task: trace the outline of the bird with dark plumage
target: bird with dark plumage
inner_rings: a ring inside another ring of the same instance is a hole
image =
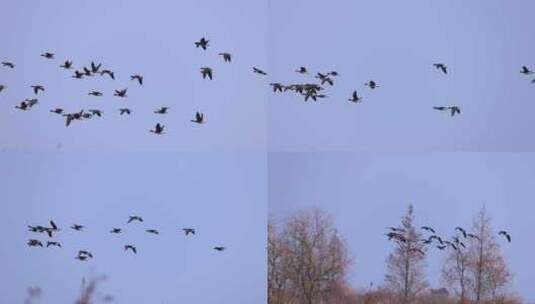
[[[131,80],[137,80],[140,85],[144,84],[143,83],[143,76],[136,74],[131,76],[130,75]]]
[[[511,240],[511,235],[507,232],[503,230],[501,231],[499,231],[499,235],[501,235],[506,238],[506,239],[510,244]]]
[[[164,132],[164,130],[165,126],[159,123],[158,122],[153,130],[152,129],[149,131],[158,135],[166,134]]]
[[[129,248],[134,254],[137,254],[137,250],[135,246],[131,245],[125,245],[124,248],[125,253]]]
[[[195,235],[195,229],[193,228],[184,228],[181,230],[183,230],[186,236],[190,234]]]
[[[221,246],[217,246],[213,248],[214,250],[218,251],[222,251],[226,250],[226,247]]]
[[[130,115],[132,111],[128,108],[120,108],[119,111],[120,111],[120,115],[121,115],[125,114]]]
[[[270,83],[270,87],[271,85],[273,89],[273,92],[277,92],[278,91],[282,93],[283,91],[283,85],[280,83]]]
[[[62,114],[64,110],[61,108],[56,108],[49,111],[52,113],[57,114]]]
[[[36,239],[30,239],[29,241],[28,239],[27,245],[31,247],[43,247],[43,246],[42,242]]]
[[[160,107],[162,108],[156,110],[156,111],[153,112],[156,114],[167,114],[167,112],[169,108],[170,107]]]
[[[7,88],[5,85],[0,85],[0,92],[1,92]]]
[[[370,88],[370,89],[374,89],[380,86],[374,81],[372,80],[369,81],[364,84]]]
[[[99,73],[99,70],[102,65],[100,62],[97,66],[94,62],[91,62],[91,73]]]
[[[454,116],[461,113],[461,108],[457,106],[436,106],[432,107],[436,110],[441,111],[450,111],[450,115],[453,116]]]
[[[59,242],[53,241],[47,241],[47,243],[46,247],[49,248],[47,247],[52,246],[61,247],[61,244]]]
[[[102,70],[100,73],[101,77],[102,76],[105,74],[109,75],[109,77],[113,80],[115,80],[115,77],[114,72],[113,72],[110,70],[105,69],[107,70]]]
[[[197,42],[195,42],[196,48],[202,47],[201,48],[204,50],[206,50],[209,45],[209,40],[208,40],[204,37],[203,37]]]
[[[67,69],[71,69],[72,67],[73,62],[68,60],[67,60],[61,65],[59,66],[62,68]]]
[[[46,52],[40,55],[40,56],[45,58],[48,59],[53,59],[54,57],[54,53]]]
[[[230,53],[222,52],[224,53],[219,53],[220,56],[222,56],[225,62],[231,62],[232,58],[232,55]]]
[[[91,109],[89,110],[88,110],[91,114],[99,117],[102,117],[103,111],[98,109]]]
[[[0,63],[2,64],[2,66],[8,67],[13,69],[15,66],[16,65],[11,62],[4,61]]]
[[[532,72],[527,66],[522,66],[520,73],[527,75],[529,75],[533,74],[533,70]]]
[[[84,227],[83,225],[77,224],[73,224],[71,227],[71,229],[78,231],[82,231]]]
[[[256,67],[253,67],[253,72],[257,74],[263,75],[267,75],[268,74],[264,71]]]
[[[117,234],[121,233],[122,229],[118,228],[112,228],[112,231],[111,229],[110,233],[114,233]]]
[[[114,96],[123,97],[121,98],[127,97],[126,92],[127,94],[127,88],[120,90],[115,90]]]
[[[148,230],[144,230],[148,233],[155,234],[155,235],[159,235],[159,231],[155,229],[146,229]]]
[[[298,67],[300,68],[295,71],[298,73],[303,74],[307,74],[308,72],[306,68],[307,67],[302,66],[300,67]]]
[[[427,231],[428,231],[434,234],[435,232],[436,231],[432,228],[428,226],[422,226],[421,229]]]
[[[84,77],[84,73],[81,72],[77,70],[74,71],[74,75],[71,77],[77,79],[82,79]]]
[[[362,97],[359,97],[356,90],[354,90],[350,99],[347,99],[350,101],[356,103],[358,103],[362,101]]]
[[[206,79],[207,76],[210,80],[212,80],[213,74],[213,70],[209,67],[202,67],[201,70],[201,72],[203,79]]]
[[[432,65],[437,69],[441,70],[444,74],[447,74],[447,66],[443,63],[436,63]]]
[[[36,96],[39,92],[39,91],[43,91],[44,93],[45,89],[42,85],[34,85],[30,86],[33,90]]]
[[[101,92],[97,91],[92,91],[87,94],[89,95],[99,97],[103,96],[103,94]]]
[[[190,121],[198,124],[203,124],[204,122],[204,114],[200,112],[196,112],[195,119]]]
[[[129,216],[129,218],[127,222],[127,224],[132,222],[135,221],[143,222],[143,219],[139,216]]]

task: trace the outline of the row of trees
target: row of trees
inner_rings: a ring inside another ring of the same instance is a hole
[[[387,271],[383,286],[359,291],[355,291],[347,281],[347,274],[352,262],[346,243],[334,227],[332,218],[320,209],[313,209],[301,211],[289,217],[279,225],[272,219],[268,223],[268,304],[324,304],[343,304],[358,303],[369,304],[382,303],[403,304],[426,303],[458,303],[462,304],[475,303],[520,303],[520,300],[510,295],[507,288],[511,280],[512,276],[502,255],[491,225],[491,220],[484,207],[475,217],[470,231],[478,237],[465,239],[466,248],[458,246],[457,250],[449,249],[442,268],[442,278],[445,288],[430,289],[425,274],[427,247],[422,241],[423,237],[420,228],[415,223],[414,208],[409,206],[407,213],[403,216],[399,227],[404,231],[404,242],[394,242],[394,251],[386,257]]]

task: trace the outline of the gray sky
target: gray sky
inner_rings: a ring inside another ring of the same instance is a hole
[[[0,68],[0,83],[9,87],[0,94],[0,128],[11,132],[0,132],[0,148],[12,150],[54,150],[60,142],[64,150],[158,150],[259,151],[266,147],[266,111],[267,83],[252,73],[251,68],[256,65],[265,68],[266,54],[267,4],[262,1],[233,0],[229,1],[158,1],[157,5],[149,1],[106,0],[37,2],[29,0],[8,0],[2,2],[0,17],[2,44],[0,51],[0,61],[14,61],[16,69]],[[81,80],[71,78],[73,71],[60,70],[59,65],[66,59],[73,60],[77,69],[94,60],[115,71],[117,80],[113,81],[107,77],[97,77]],[[99,107],[104,110],[104,118],[76,123],[66,129],[64,120],[47,111],[55,107],[62,107],[69,112]],[[47,91],[39,97],[40,105],[28,112],[16,111],[13,107],[22,100],[34,96],[29,86],[42,83]],[[155,136],[148,132],[157,122],[163,122],[168,128],[166,136]],[[202,79],[200,71],[201,66],[212,66],[215,78],[211,81]],[[211,45],[207,51],[196,49],[194,43],[203,36],[208,37]],[[201,126],[191,123],[196,111],[204,112],[207,123]],[[128,98],[123,99],[112,96],[114,89],[128,88]],[[128,77],[136,72],[144,76],[144,85],[140,87]],[[218,52],[232,52],[234,56],[232,64],[224,63]],[[162,106],[171,106],[170,113],[164,116],[153,114],[154,110]],[[130,107],[134,112],[131,117],[118,115],[119,107]],[[55,61],[48,61],[38,55],[46,51],[56,52]],[[90,90],[99,90],[104,93],[103,97],[88,96]]]
[[[346,239],[356,261],[349,278],[356,287],[367,287],[371,280],[377,284],[383,283],[386,257],[393,248],[384,236],[385,227],[398,224],[409,203],[414,205],[417,224],[434,226],[439,234],[452,235],[456,226],[470,227],[473,216],[485,205],[493,220],[494,229],[504,229],[510,231],[514,242],[509,244],[500,239],[501,248],[514,275],[514,287],[526,300],[535,301],[535,293],[532,287],[535,280],[535,270],[525,265],[531,265],[534,254],[535,235],[532,228],[534,211],[532,200],[535,194],[535,155],[528,153],[445,153],[410,154],[321,153],[272,153],[269,157],[269,212],[279,220],[301,208],[318,207],[328,211],[335,218],[335,225]],[[432,250],[428,256],[428,276],[432,286],[439,287],[440,266],[446,255]]]
[[[83,276],[106,274],[109,278],[101,287],[101,292],[113,295],[118,303],[260,303],[265,300],[266,257],[265,253],[267,201],[266,158],[260,154],[123,153],[1,153],[0,157],[1,213],[0,230],[5,232],[0,249],[2,268],[0,275],[0,291],[3,303],[22,303],[29,286],[40,286],[44,292],[41,303],[73,303]],[[33,236],[45,241],[47,237],[27,231],[26,225],[47,224],[51,218],[64,229],[56,235],[64,248],[30,248],[25,243]],[[83,263],[74,259],[78,249],[88,249],[96,256],[93,260]],[[196,227],[198,235],[186,238],[180,229],[186,226]],[[123,246],[130,243],[137,245],[138,255],[123,253]],[[125,225],[129,215],[140,215],[145,220],[143,224],[133,223]],[[77,232],[67,228],[75,222],[88,226],[86,231]],[[122,235],[113,235],[108,232],[113,227],[125,228]],[[149,235],[144,229],[159,228],[160,236]],[[211,248],[218,245],[227,246],[228,250],[220,253]]]
[[[533,151],[535,143],[532,139],[535,86],[529,83],[532,78],[519,74],[521,65],[533,67],[535,47],[533,40],[535,29],[532,24],[535,1],[523,0],[515,2],[479,0],[428,1],[424,0],[398,1],[356,1],[272,0],[270,6],[268,42],[271,78],[284,83],[294,83],[314,80],[311,74],[307,78],[293,71],[301,65],[307,66],[312,72],[336,70],[341,74],[335,81],[335,87],[326,91],[329,96],[325,101],[304,103],[302,98],[293,94],[271,95],[269,105],[269,146],[272,151],[462,151]],[[462,115],[452,118],[445,114],[433,110],[432,105],[460,105],[463,111]],[[364,97],[363,104],[352,104],[347,100],[355,88]],[[445,62],[451,71],[445,76],[431,66],[436,62]],[[376,80],[381,87],[373,91],[363,85],[370,79]]]

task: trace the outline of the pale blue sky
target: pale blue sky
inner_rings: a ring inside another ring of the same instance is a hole
[[[535,192],[535,153],[451,153],[403,154],[329,153],[274,153],[269,155],[269,212],[279,220],[302,208],[317,207],[324,209],[334,217],[336,226],[347,241],[356,261],[350,275],[351,282],[357,287],[367,287],[372,280],[377,285],[383,282],[385,271],[385,259],[393,247],[384,237],[385,227],[396,225],[410,203],[414,204],[417,224],[433,226],[439,234],[452,235],[456,226],[470,227],[473,216],[485,205],[491,216],[496,231],[503,229],[510,231],[514,242],[509,244],[500,239],[501,249],[514,274],[514,287],[526,300],[535,301],[535,293],[532,287],[535,280],[535,269],[526,266],[531,265],[535,250],[535,235],[532,230],[534,209],[532,202]],[[432,286],[439,287],[440,265],[446,255],[436,251],[430,251],[428,258],[428,276]]]
[[[307,66],[312,72],[336,70],[341,74],[335,80],[335,87],[326,91],[329,97],[320,102],[304,103],[302,98],[293,94],[277,94],[270,97],[268,119],[269,131],[268,140],[271,151],[445,151],[534,151],[535,143],[532,137],[535,88],[529,81],[533,78],[519,74],[522,65],[533,67],[535,50],[533,21],[534,1],[460,0],[438,1],[415,0],[407,1],[359,1],[271,0],[270,5],[268,46],[271,78],[284,83],[295,83],[315,80],[310,74],[307,78],[293,71],[300,66]],[[446,114],[432,110],[432,105],[459,105],[463,111],[462,115],[452,118]],[[352,104],[347,100],[355,88],[364,99],[362,104]],[[450,69],[446,77],[431,65],[436,62],[445,62]],[[381,87],[373,91],[363,85],[370,79],[376,80]]]
[[[239,0],[225,1],[129,1],[125,0],[55,1],[8,0],[1,3],[0,20],[2,42],[0,61],[14,61],[16,69],[0,68],[0,83],[9,87],[0,94],[0,129],[11,132],[0,132],[0,148],[12,150],[54,150],[59,142],[64,150],[158,150],[258,151],[266,148],[266,111],[267,81],[251,73],[252,65],[266,68],[267,2]],[[60,70],[59,65],[66,59],[74,60],[74,67],[89,65],[91,61],[102,62],[104,67],[115,71],[117,80],[113,81],[106,76],[80,80],[71,78],[73,71]],[[47,111],[55,107],[63,107],[69,112],[99,107],[104,110],[104,118],[81,122],[65,128],[64,120]],[[40,104],[29,112],[16,111],[13,107],[22,100],[34,96],[29,86],[38,83],[44,85],[47,91],[39,98]],[[161,137],[148,133],[158,121],[167,126],[167,134]],[[204,66],[212,66],[215,78],[211,81],[202,79],[199,69]],[[201,126],[191,123],[196,111],[205,112],[206,124]],[[204,36],[211,41],[207,51],[196,49],[194,43]],[[112,96],[114,89],[128,88],[128,98],[123,99]],[[136,72],[144,76],[144,85],[140,87],[128,77]],[[232,64],[224,63],[218,52],[229,52],[234,55]],[[171,107],[169,115],[157,115],[152,112],[163,105]],[[56,59],[50,62],[39,56],[44,51],[56,52]],[[119,107],[130,107],[134,112],[132,116],[118,116]],[[87,96],[90,90],[99,90],[106,95],[100,97]]]
[[[2,268],[0,275],[0,298],[2,303],[22,303],[28,287],[39,286],[43,289],[42,303],[73,303],[79,289],[82,277],[104,274],[110,278],[101,286],[102,293],[114,295],[117,303],[262,303],[265,299],[266,257],[267,177],[265,156],[259,154],[122,153],[0,153],[1,213],[0,230],[5,232],[0,249]],[[47,224],[51,218],[63,229],[56,235],[64,248],[29,248],[25,242],[30,238],[48,239],[47,237],[27,231],[26,225]],[[85,264],[74,259],[78,249],[89,249],[96,257]],[[197,236],[186,238],[180,229],[187,226],[197,227]],[[123,246],[130,243],[137,245],[138,255],[123,253]],[[140,215],[145,220],[143,224],[133,223],[125,225],[129,215]],[[76,232],[67,228],[74,223],[87,225],[86,231]],[[113,227],[125,228],[123,234],[117,236],[108,232]],[[161,234],[155,237],[143,230],[157,228]],[[228,247],[227,251],[217,252],[211,248],[220,245]]]

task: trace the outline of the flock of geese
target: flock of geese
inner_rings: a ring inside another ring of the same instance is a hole
[[[61,248],[62,244],[58,241],[54,239],[55,234],[61,230],[52,219],[49,222],[49,226],[35,225],[37,226],[28,225],[28,230],[31,232],[44,234],[48,235],[48,240],[44,241],[34,238],[29,239],[27,243],[28,247],[42,247],[40,248],[56,247]],[[84,249],[79,249],[74,259],[81,261],[86,261],[94,257],[93,253]],[[186,227],[181,229],[185,236],[196,236],[196,228]],[[125,252],[129,251],[136,255],[139,249],[133,244],[125,244],[123,247]],[[128,217],[127,224],[134,222],[144,223],[144,221],[142,217],[136,215]],[[83,231],[86,227],[80,224],[74,224],[69,228],[78,232]],[[112,227],[109,232],[113,234],[119,234],[123,232],[123,228]],[[161,233],[156,229],[152,228],[150,229],[146,229],[145,232],[155,235],[159,235]],[[220,252],[226,250],[226,247],[222,246],[216,246],[212,249]]]
[[[445,250],[449,248],[456,251],[461,251],[467,247],[463,241],[470,240],[482,241],[479,235],[467,232],[463,227],[455,227],[456,235],[451,237],[449,240],[439,236],[433,228],[428,226],[422,226],[421,229],[430,235],[426,238],[420,240],[420,242],[424,247],[429,246],[433,246],[440,250]],[[397,243],[406,243],[408,238],[407,233],[409,233],[406,229],[395,227],[388,227],[385,235],[389,241],[394,241]],[[510,243],[512,240],[511,236],[506,230],[502,230],[497,233]],[[408,249],[425,255],[424,250],[418,246]]]

